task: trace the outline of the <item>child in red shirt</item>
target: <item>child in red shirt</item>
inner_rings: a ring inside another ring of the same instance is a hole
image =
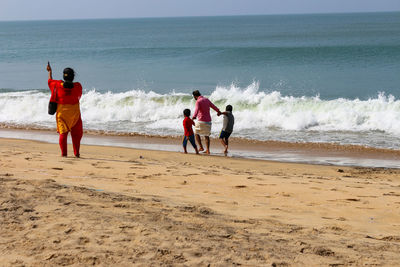
[[[191,119],[190,118],[190,113],[191,113],[189,109],[185,109],[183,112],[185,118],[183,121],[184,132],[184,136],[183,143],[184,153],[187,153],[187,148],[186,150],[187,145],[187,141],[189,140],[196,152],[196,154],[199,154],[195,141],[194,134],[192,127],[194,124],[193,120]]]

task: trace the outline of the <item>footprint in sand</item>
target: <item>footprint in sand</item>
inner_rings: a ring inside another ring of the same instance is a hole
[[[317,187],[310,187],[310,189],[319,190],[323,190],[321,188]]]
[[[249,176],[248,175],[247,179],[252,180],[256,180],[260,181],[265,180],[259,177]]]
[[[400,236],[387,236],[380,239],[380,240],[384,241],[399,242],[400,242]]]
[[[333,251],[328,248],[318,247],[316,247],[312,249],[312,252],[317,255],[322,256],[333,256],[336,254]]]
[[[82,207],[89,206],[91,205],[84,203],[76,203],[76,206]]]
[[[141,167],[132,166],[128,168],[132,169],[145,169],[145,167]]]
[[[146,179],[159,176],[163,175],[161,173],[157,173],[158,174],[145,175],[143,175],[135,176],[139,179]]]
[[[146,179],[152,177],[149,175],[141,175],[136,177],[139,179]]]
[[[14,176],[14,175],[10,173],[6,173],[4,174],[0,174],[0,176],[9,177]]]
[[[335,225],[333,226],[329,226],[321,228],[322,232],[328,231],[337,232],[335,233],[340,232],[346,231],[344,229]]]
[[[207,175],[218,175],[220,172],[216,170],[210,170],[202,172],[202,174]]]
[[[111,169],[111,167],[109,166],[103,166],[105,167],[101,166],[97,166],[96,168],[101,169]]]
[[[318,181],[314,181],[310,180],[307,182],[314,183],[322,184],[323,182]]]
[[[220,193],[216,192],[204,191],[203,192],[203,193],[210,194],[218,195]]]
[[[104,162],[98,161],[96,162],[91,164],[92,166],[97,167],[100,165],[106,163]]]
[[[68,235],[69,234],[73,232],[74,230],[72,228],[69,228],[63,232]]]
[[[80,245],[84,245],[90,242],[89,238],[85,237],[79,237],[78,241],[76,242]]]
[[[181,176],[187,177],[191,176],[200,175],[197,173],[188,173],[190,174],[185,174]]]
[[[360,199],[352,198],[348,198],[344,200],[349,201],[356,202],[360,201]]]
[[[285,197],[291,197],[291,194],[284,192],[279,192],[281,193],[277,193],[274,195],[279,195]]]
[[[382,195],[387,196],[394,196],[399,197],[400,195],[400,193],[392,192],[388,192],[390,193],[385,193]]]
[[[369,210],[373,210],[376,208],[366,207],[354,207],[357,209]]]

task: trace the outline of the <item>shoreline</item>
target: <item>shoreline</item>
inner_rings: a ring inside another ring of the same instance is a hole
[[[356,145],[346,145],[326,143],[294,143],[278,141],[261,141],[234,137],[230,139],[230,148],[228,157],[253,159],[271,161],[324,165],[347,166],[369,167],[376,168],[400,168],[400,150],[383,149]],[[82,140],[82,145],[94,145],[152,150],[160,151],[183,152],[181,145],[181,136],[165,136],[147,135],[135,133],[126,134],[122,133],[86,130]],[[4,125],[0,125],[0,138],[8,138],[15,139],[32,140],[50,143],[58,143],[58,135],[54,129],[29,129],[10,127],[4,127]],[[211,156],[225,156],[222,152],[222,147],[217,138],[211,138]],[[188,153],[194,153],[193,148],[188,143]]]

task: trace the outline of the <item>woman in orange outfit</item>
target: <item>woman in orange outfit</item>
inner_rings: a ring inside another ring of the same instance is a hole
[[[53,80],[52,75],[52,70],[49,63],[47,66],[48,76],[48,84],[52,94],[52,100],[58,103],[56,114],[57,130],[59,134],[59,143],[61,150],[61,155],[66,158],[67,154],[67,142],[68,132],[71,132],[73,148],[75,157],[80,157],[80,142],[83,135],[83,128],[82,123],[79,103],[82,93],[82,88],[81,84],[77,82],[73,82],[75,74],[74,70],[70,68],[65,68],[63,72],[63,80]]]

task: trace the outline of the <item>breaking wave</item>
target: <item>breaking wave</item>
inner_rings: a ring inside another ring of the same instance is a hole
[[[255,82],[245,88],[241,88],[233,84],[227,87],[217,86],[209,97],[222,111],[228,103],[232,105],[236,123],[234,129],[235,135],[239,137],[263,140],[274,138],[270,133],[277,133],[275,138],[286,136],[287,141],[310,141],[302,139],[302,134],[308,136],[317,134],[321,136],[341,132],[356,134],[358,138],[367,132],[370,137],[373,133],[400,138],[400,101],[393,96],[380,93],[375,97],[366,100],[341,98],[330,100],[323,100],[317,95],[313,97],[301,97],[285,96],[277,91],[266,92],[259,90],[259,84]],[[172,92],[168,94],[159,94],[151,91],[133,90],[121,93],[101,93],[94,90],[86,90],[81,99],[82,118],[86,129],[130,133],[158,134],[163,135],[182,135],[182,111],[186,108],[194,109],[195,102],[190,94]],[[45,90],[16,91],[10,90],[0,90],[0,124],[31,125],[47,128],[54,128],[54,116],[47,115],[47,105],[50,93]],[[212,111],[213,123],[213,135],[217,134],[221,128],[222,118]]]

